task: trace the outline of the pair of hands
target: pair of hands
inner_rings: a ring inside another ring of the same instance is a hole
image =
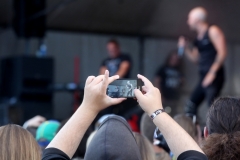
[[[110,106],[118,104],[127,99],[125,98],[112,98],[106,95],[106,91],[109,84],[115,80],[119,78],[119,76],[115,76],[109,77],[109,71],[106,70],[104,75],[100,75],[96,77],[92,76],[88,77],[86,81],[84,95],[84,101],[83,99],[82,107],[84,107],[95,114],[97,114],[102,110]],[[161,95],[159,90],[153,86],[151,82],[148,79],[141,75],[138,75],[138,78],[142,80],[144,82],[144,86],[142,88],[144,94],[138,89],[134,90],[136,98],[137,98],[138,102],[142,109],[150,115],[151,114],[158,109],[162,109]]]

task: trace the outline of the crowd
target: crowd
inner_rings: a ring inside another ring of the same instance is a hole
[[[110,40],[107,44],[107,49],[109,53],[109,58],[105,59],[100,68],[100,75],[96,77],[92,75],[88,77],[85,84],[83,101],[80,106],[70,118],[61,122],[54,120],[47,120],[43,117],[37,116],[27,121],[22,127],[17,125],[11,124],[0,127],[0,160],[82,160],[191,160],[236,160],[240,159],[240,122],[240,98],[230,97],[218,97],[224,82],[224,72],[223,63],[226,56],[226,50],[224,36],[217,26],[210,26],[205,22],[206,16],[206,11],[202,8],[196,8],[189,13],[189,24],[194,30],[198,32],[199,36],[192,49],[188,46],[185,38],[181,37],[179,40],[179,46],[183,47],[187,55],[194,60],[198,59],[200,66],[200,81],[185,107],[185,114],[178,114],[172,118],[162,107],[169,103],[172,106],[176,106],[179,95],[179,89],[183,82],[183,76],[179,68],[180,64],[179,53],[175,51],[169,55],[164,65],[160,67],[156,73],[154,84],[148,79],[142,75],[136,75],[143,83],[142,90],[136,89],[134,91],[138,105],[145,113],[141,116],[139,128],[136,124],[137,119],[133,117],[130,121],[124,117],[113,114],[113,106],[119,105],[127,99],[125,98],[111,98],[106,93],[108,85],[119,78],[129,78],[131,65],[131,58],[125,54],[121,54],[118,42],[115,40]],[[207,114],[206,125],[203,132],[201,129],[196,118],[197,107],[206,98],[210,107]],[[94,122],[95,128],[91,127]]]
[[[115,76],[109,77],[109,73],[107,70],[104,75],[96,76],[98,77],[91,76],[87,78],[85,86],[85,93],[83,103],[68,121],[60,127],[59,123],[55,121],[47,121],[42,117],[35,117],[33,122],[31,119],[26,125],[34,127],[40,125],[37,129],[35,137],[24,128],[13,124],[0,127],[0,159],[5,160],[37,160],[41,159],[46,160],[56,159],[63,160],[71,160],[81,144],[82,141],[87,144],[85,152],[78,159],[83,158],[87,160],[116,159],[146,160],[163,159],[179,159],[177,160],[190,159],[201,160],[208,159],[212,160],[223,159],[239,159],[240,152],[238,148],[240,125],[240,99],[229,97],[220,98],[215,101],[210,108],[208,113],[206,126],[204,130],[204,140],[201,139],[201,133],[194,118],[183,115],[178,115],[173,119],[163,110],[160,91],[152,85],[148,79],[141,75],[137,75],[144,83],[143,89],[145,93],[143,94],[140,90],[135,89],[135,94],[140,107],[146,112],[142,118],[141,129],[141,134],[132,132],[131,128],[125,119],[119,116],[113,115],[107,115],[101,119],[101,123],[97,123],[96,130],[90,136],[89,127],[94,119],[100,111],[112,105],[120,103],[126,99],[122,98],[111,98],[106,95],[105,91],[109,83],[119,78],[119,76]],[[39,141],[42,137],[49,143],[42,152],[39,146],[43,141]],[[162,144],[162,141],[158,142],[162,134],[167,144]],[[52,131],[45,132],[50,124]],[[154,126],[157,126],[156,132]],[[167,145],[168,149],[163,145]]]

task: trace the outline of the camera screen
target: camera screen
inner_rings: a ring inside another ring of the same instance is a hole
[[[138,88],[137,87],[137,80],[116,80],[110,84],[109,85],[107,89],[107,94],[109,97],[116,98],[130,98],[135,97],[134,93],[134,89]]]

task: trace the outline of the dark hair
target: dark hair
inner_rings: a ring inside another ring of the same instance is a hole
[[[119,47],[120,46],[118,41],[115,39],[110,39],[107,43],[107,44],[112,43]]]
[[[169,64],[171,59],[174,55],[178,55],[178,52],[175,48],[174,50],[170,51],[165,61],[165,66],[169,66]],[[181,60],[179,57],[179,67],[181,64]]]
[[[239,148],[240,140],[240,100],[239,98],[227,97],[221,97],[223,98],[218,98],[212,105],[208,112],[206,124],[207,130],[208,128],[209,135],[206,139],[203,145],[203,150],[206,154],[208,156],[209,160],[217,160],[221,159],[225,160],[229,159],[234,160],[240,159],[240,146]]]

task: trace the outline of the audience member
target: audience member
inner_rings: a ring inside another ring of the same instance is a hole
[[[153,149],[155,153],[156,160],[171,160],[170,156],[169,155],[163,148],[156,145],[154,145],[154,140],[153,142],[154,136],[154,132],[156,127],[152,120],[151,119],[147,114],[148,113],[145,113],[142,115],[140,127],[141,131],[142,136],[143,135],[151,142],[152,146],[151,146]]]
[[[105,108],[115,104],[118,104],[125,100],[124,98],[111,98],[106,95],[107,86],[113,81],[119,78],[119,76],[115,76],[109,77],[109,72],[105,70],[105,74],[95,77],[91,76],[86,79],[84,99],[82,104],[69,120],[50,143],[43,153],[43,160],[59,159],[60,160],[69,160],[74,154],[85,132],[99,112]],[[161,131],[167,141],[169,146],[176,157],[180,160],[190,159],[201,160],[205,160],[207,159],[203,152],[192,138],[166,113],[163,110],[160,93],[158,89],[154,87],[150,81],[142,75],[137,75],[144,83],[143,91],[147,93],[143,94],[139,89],[135,89],[135,94],[140,105],[145,112],[152,117],[154,123]],[[100,127],[90,144],[85,157],[88,160],[88,155],[94,159],[132,159],[130,160],[141,159],[140,154],[138,149],[136,149],[137,145],[129,126],[126,121],[121,118],[116,118],[112,117],[107,119]],[[101,148],[108,147],[106,143],[113,147],[106,150]],[[112,158],[108,158],[108,157],[111,153]],[[118,156],[113,156],[113,152]]]
[[[46,118],[39,115],[36,116],[28,120],[24,123],[23,128],[27,130],[35,137],[36,137],[36,133],[37,129],[42,123],[46,121]]]
[[[99,128],[93,137],[87,149],[85,157],[85,160],[99,160],[114,159],[112,160],[122,159],[141,160],[141,155],[137,144],[131,129],[126,120],[121,117],[117,116],[109,116],[100,126]]]
[[[141,154],[142,160],[153,160],[155,159],[155,155],[152,145],[148,139],[140,134],[136,132],[133,132],[135,138]]]
[[[55,136],[60,125],[61,124],[57,121],[51,120],[47,121],[46,121],[41,124],[38,128],[36,132],[36,139],[38,143],[42,150],[46,148],[47,146]]]
[[[79,145],[74,155],[73,156],[72,160],[80,160],[84,159],[85,154],[87,145],[87,141],[92,132],[91,126],[90,126],[85,133],[82,139],[82,140]],[[60,127],[59,127],[57,132],[59,132],[63,126],[67,123],[68,119],[67,119],[63,121],[62,120]]]
[[[179,114],[179,115],[174,116],[174,120],[191,136],[200,146],[202,139],[202,133],[200,127],[197,122],[196,120],[196,116],[194,114],[193,117],[191,117],[187,115],[183,114]]]
[[[36,141],[32,135],[27,131],[21,127],[16,125],[11,124],[4,126],[0,127],[0,159],[3,160],[40,160],[41,158],[41,154],[40,149]]]
[[[204,151],[208,157],[209,160],[239,160],[240,158],[240,146],[239,148],[240,140],[240,98],[224,97],[223,98],[219,98],[213,103],[208,112],[207,117],[206,126],[204,132],[205,142],[204,140],[203,149]]]
[[[148,113],[144,113],[141,118],[140,127],[140,133],[146,137],[152,144],[153,142],[153,137],[156,126],[155,125],[151,119],[147,114]]]

